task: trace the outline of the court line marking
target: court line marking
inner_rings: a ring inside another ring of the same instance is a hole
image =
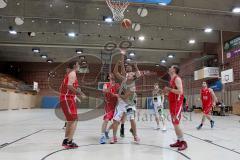
[[[240,154],[240,152],[236,151],[234,150],[236,149],[231,149],[218,144],[217,144],[210,140],[199,138],[201,137],[194,136],[190,134],[186,133],[183,133],[186,135],[191,137],[202,141],[208,143],[219,147],[224,149],[235,153]]]
[[[145,146],[159,148],[169,150],[177,153],[181,155],[185,158],[189,160],[190,160],[192,159],[183,153],[176,150],[174,150],[170,148],[163,147],[155,145],[143,144],[135,144],[138,146]],[[52,155],[53,155],[59,152],[69,150],[77,150],[75,149],[61,149],[50,153],[42,158],[41,160],[45,160]],[[97,146],[102,146],[103,144],[89,144],[85,145],[80,145],[79,148],[76,149],[81,149],[82,147]],[[117,143],[115,144],[104,144],[105,145],[120,145],[129,144],[133,144],[131,143]]]
[[[0,144],[0,149],[4,148],[10,145],[22,140],[26,138],[36,134],[43,131],[45,129],[41,129],[41,130],[36,131],[32,133],[18,139],[9,143],[5,143],[1,145]]]

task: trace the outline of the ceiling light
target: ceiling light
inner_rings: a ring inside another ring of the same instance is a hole
[[[131,61],[131,58],[127,58],[126,61],[129,61],[127,62]]]
[[[67,8],[69,8],[69,5],[64,6]]]
[[[206,33],[211,33],[213,29],[211,28],[207,28],[203,31]]]
[[[82,54],[84,52],[82,50],[78,49],[76,51],[77,54]]]
[[[86,61],[82,61],[82,64],[87,64],[87,62]]]
[[[9,33],[13,35],[17,35],[17,31],[15,30],[9,30]]]
[[[100,26],[100,24],[97,25]]]
[[[162,59],[164,60],[161,60],[161,63],[166,63],[166,60]]]
[[[236,7],[232,9],[232,12],[235,13],[240,13],[240,7]]]
[[[41,58],[46,59],[47,57],[47,55],[41,55]]]
[[[113,22],[113,18],[111,17],[109,17],[103,16],[103,20],[108,23],[109,23]]]
[[[69,32],[68,35],[70,37],[75,37],[76,35],[77,34],[73,32]]]
[[[157,67],[159,67],[159,64],[154,65]]]
[[[34,53],[40,53],[40,49],[36,48],[33,48],[32,51]]]
[[[17,31],[12,28],[14,27],[10,26],[9,27],[9,33],[13,35],[16,35],[17,33]]]
[[[140,36],[138,39],[141,41],[144,41],[145,39],[145,37],[144,36]]]
[[[52,8],[53,6],[53,4],[50,4],[49,7]]]
[[[195,44],[196,41],[193,39],[192,39],[187,42],[190,44]]]
[[[60,21],[57,23],[61,24],[63,22]]]
[[[162,6],[166,6],[167,4],[168,3],[160,2],[162,3],[157,3]]]
[[[134,57],[135,55],[134,51],[133,53],[132,51],[130,54],[129,52],[129,56]]]
[[[49,63],[53,63],[53,60],[52,59],[48,59],[47,62]]]
[[[169,56],[168,54],[168,58],[172,59],[173,57],[174,59],[174,56],[170,54]]]

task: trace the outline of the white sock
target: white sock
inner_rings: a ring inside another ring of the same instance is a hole
[[[182,137],[178,137],[179,142],[180,141],[184,141],[184,138]]]

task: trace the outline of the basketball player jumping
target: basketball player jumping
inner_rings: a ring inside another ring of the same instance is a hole
[[[168,95],[170,112],[172,121],[177,137],[177,142],[173,144],[170,145],[170,147],[178,147],[178,149],[179,151],[184,150],[187,148],[187,144],[186,141],[184,141],[182,129],[180,127],[181,113],[183,105],[183,98],[184,100],[183,91],[183,87],[181,78],[178,75],[180,70],[178,66],[174,65],[169,68],[169,74],[171,78],[170,83],[170,87],[165,87],[165,91]]]
[[[204,123],[206,118],[210,121],[211,128],[215,127],[214,126],[214,122],[211,118],[210,114],[212,110],[213,106],[215,106],[217,101],[217,98],[214,92],[210,87],[209,89],[206,82],[203,82],[202,84],[202,88],[200,92],[202,103],[203,110],[203,114],[201,124],[196,128],[199,130],[201,129]]]
[[[166,131],[166,127],[164,117],[165,119],[164,108],[163,104],[164,102],[164,96],[162,92],[161,94],[158,83],[155,83],[154,86],[153,93],[152,91],[153,97],[154,112],[155,118],[157,125],[156,129],[159,130],[160,128],[160,118],[161,118],[163,125],[162,131]]]
[[[69,65],[70,70],[68,74],[65,77],[62,83],[60,90],[61,94],[60,95],[60,105],[64,114],[66,118],[67,122],[65,133],[65,138],[62,143],[62,147],[63,146],[66,148],[77,148],[78,146],[77,144],[73,142],[73,138],[77,125],[78,116],[77,115],[77,108],[75,98],[76,95],[79,96],[83,97],[81,98],[86,98],[85,94],[83,93],[79,87],[77,77],[76,72],[79,68],[79,65],[77,61],[72,61],[74,62],[70,62]]]
[[[119,90],[118,99],[118,104],[116,107],[113,120],[113,138],[110,143],[112,143],[112,144],[117,142],[117,137],[116,137],[118,126],[122,119],[125,113],[126,115],[127,113],[127,117],[130,121],[131,125],[131,131],[134,137],[134,141],[138,144],[140,140],[137,135],[136,123],[135,121],[134,110],[136,110],[136,88],[135,83],[136,79],[140,77],[141,75],[136,63],[134,64],[136,71],[137,72],[133,72],[132,73],[132,68],[130,65],[128,71],[131,71],[126,74],[126,76],[124,76],[118,72],[118,69],[120,61],[118,61],[114,69],[114,73],[118,79],[120,79],[122,82],[121,86]],[[121,63],[124,64],[124,55],[122,55],[122,59]]]
[[[108,138],[109,140],[108,132],[109,134],[109,129],[113,128],[111,126],[107,129],[108,122],[112,120],[114,115],[115,108],[118,100],[116,95],[120,86],[119,84],[115,82],[115,77],[113,73],[110,73],[108,77],[109,81],[110,82],[105,83],[103,87],[103,91],[105,96],[105,114],[103,118],[104,121],[103,122],[101,132],[101,136],[99,142],[101,144],[105,144],[107,140]]]

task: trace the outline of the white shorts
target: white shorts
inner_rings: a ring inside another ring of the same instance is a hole
[[[118,103],[115,109],[114,115],[113,119],[119,122],[121,121],[124,113],[126,113],[126,108],[128,105],[126,102],[121,99],[118,99]]]
[[[136,106],[131,106],[126,103],[126,102],[121,99],[118,100],[118,105],[117,105],[115,110],[113,119],[116,121],[120,122],[121,121],[124,114],[125,113],[126,113],[128,121],[129,120],[134,120],[135,118]]]
[[[135,119],[136,107],[137,106],[132,106],[128,105],[126,110],[127,112],[127,119],[130,120],[134,120]]]
[[[162,118],[164,115],[164,109],[162,105],[163,104],[155,103],[154,104],[154,114],[157,116],[161,115]]]

